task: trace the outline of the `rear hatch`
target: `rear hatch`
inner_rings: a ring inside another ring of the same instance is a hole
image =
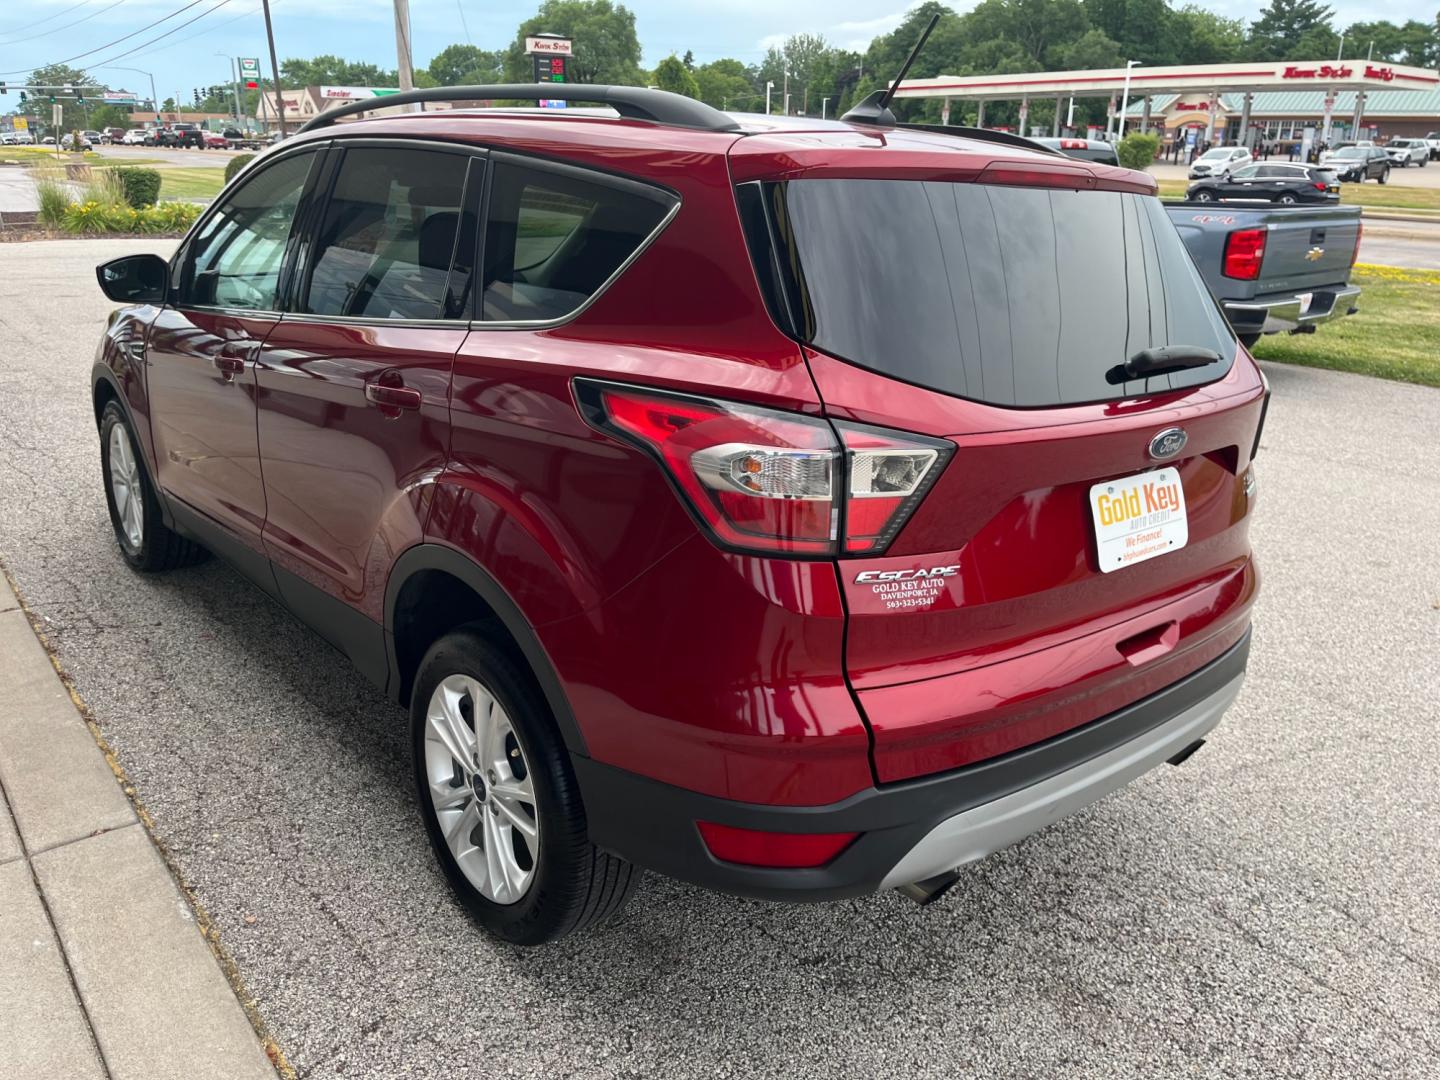
[[[1297,211],[1281,210],[1266,213],[1265,227],[1267,232],[1256,295],[1302,290],[1345,282],[1356,254],[1361,220],[1358,209],[1348,215],[1333,208],[1325,208],[1318,211]]]
[[[1242,485],[1260,418],[1261,385],[1157,200],[1134,190],[1099,190],[1106,180],[1056,177],[1052,166],[985,169],[974,181],[816,176],[741,185],[740,196],[761,275],[790,331],[804,343],[827,413],[839,419],[947,439],[956,449],[880,557],[842,559],[838,566],[849,612],[846,671],[873,731],[875,770],[882,783],[957,767],[1037,742],[1136,700],[1183,676],[1235,642],[1254,586],[1244,528],[1248,504]],[[1147,378],[1125,378],[1125,360],[1166,345],[1211,350],[1215,363]],[[1151,454],[1152,439],[1171,427],[1184,428],[1184,448],[1161,461]],[[761,215],[771,248],[768,266],[756,238]],[[1184,512],[1166,511],[1165,491],[1184,498]]]

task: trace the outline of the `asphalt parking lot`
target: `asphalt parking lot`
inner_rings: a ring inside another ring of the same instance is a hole
[[[1434,1077],[1440,1069],[1440,754],[1440,391],[1339,374],[1268,365],[1274,395],[1258,465],[1260,501],[1253,533],[1264,577],[1247,689],[1211,742],[1182,768],[1157,771],[1116,796],[973,868],[944,900],[923,911],[895,894],[812,908],[734,900],[650,876],[619,921],[598,934],[528,953],[496,945],[472,928],[446,892],[413,807],[403,717],[329,648],[218,562],[156,578],[132,575],[117,555],[104,508],[87,374],[108,306],[93,282],[94,263],[145,246],[132,240],[0,244],[0,556],[120,758],[165,843],[210,913],[281,1047],[303,1077],[617,1076]]]

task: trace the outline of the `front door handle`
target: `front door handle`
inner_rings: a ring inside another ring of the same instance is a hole
[[[370,382],[365,385],[365,396],[368,401],[384,410],[412,410],[420,408],[422,400],[420,390],[403,386],[376,382]]]
[[[225,343],[217,352],[212,361],[223,382],[232,382],[239,376],[243,375],[248,367],[254,362],[254,358],[259,348],[259,342],[244,342],[242,343]]]

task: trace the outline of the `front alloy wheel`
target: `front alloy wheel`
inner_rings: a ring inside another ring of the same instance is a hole
[[[116,524],[117,538],[128,553],[135,554],[142,549],[144,538],[144,499],[137,458],[124,424],[115,424],[110,428],[107,461],[110,486],[117,519]]]

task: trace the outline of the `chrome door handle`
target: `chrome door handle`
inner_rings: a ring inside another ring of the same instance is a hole
[[[367,401],[384,409],[402,409],[411,410],[420,408],[422,399],[420,391],[413,388],[370,382],[365,385],[365,396]]]

